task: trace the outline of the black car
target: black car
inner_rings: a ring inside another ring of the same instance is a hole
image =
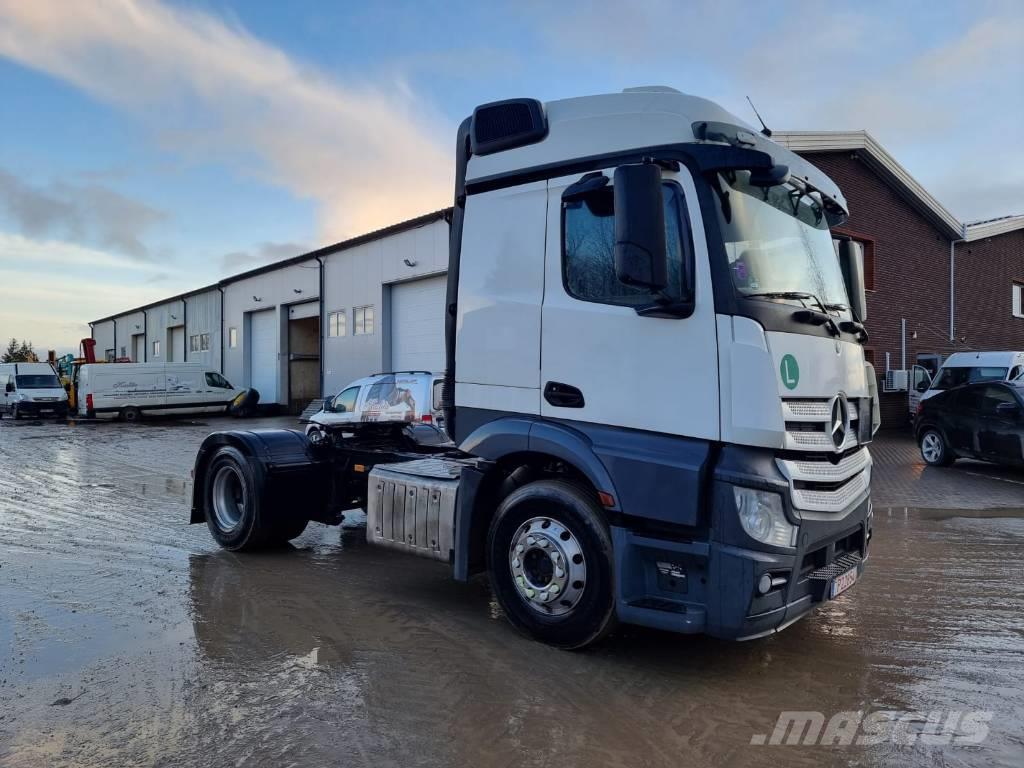
[[[922,456],[928,465],[947,466],[958,458],[972,458],[1004,464],[1024,466],[1024,381],[1011,382],[986,382],[966,385],[942,392],[921,402],[916,423],[916,433]]]

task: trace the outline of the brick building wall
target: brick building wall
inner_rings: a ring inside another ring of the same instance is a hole
[[[1012,316],[1011,287],[1013,280],[1024,281],[1024,231],[1019,230],[986,240],[955,245],[955,341],[950,342],[950,239],[851,152],[800,153],[825,172],[841,187],[850,207],[850,218],[838,231],[867,242],[868,320],[868,355],[881,379],[889,352],[891,369],[901,369],[901,318],[906,320],[906,368],[910,368],[921,356],[942,355],[969,349],[1024,349],[1024,320]],[[908,393],[882,393],[879,382],[883,427],[902,427],[908,423]]]
[[[1024,230],[1017,230],[990,238],[958,244],[956,248],[955,276],[956,290],[956,337],[965,339],[967,346],[980,349],[1024,350],[1024,319],[1012,315],[1012,283],[1024,284]]]

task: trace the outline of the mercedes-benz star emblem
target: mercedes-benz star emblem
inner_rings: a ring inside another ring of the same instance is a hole
[[[832,441],[836,449],[840,450],[845,443],[848,430],[849,430],[849,418],[847,398],[841,393],[833,398],[830,409],[830,421],[829,428]]]

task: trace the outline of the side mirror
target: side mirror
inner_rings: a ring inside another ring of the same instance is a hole
[[[664,209],[660,167],[654,163],[619,166],[614,173],[614,222],[615,232],[614,261],[617,280],[625,284],[648,289],[653,293],[663,290],[668,284],[668,273]]]
[[[1022,409],[1020,405],[1016,403],[1006,402],[1001,402],[996,407],[997,414],[1006,418],[1014,418],[1019,417],[1022,412]]]
[[[867,319],[866,293],[864,273],[864,263],[863,246],[859,243],[849,239],[840,241],[839,248],[839,254],[840,264],[849,299],[856,318],[862,322]]]
[[[916,391],[920,393],[924,393],[928,391],[930,384],[927,380],[919,380],[915,386]]]
[[[8,382],[6,385],[5,391],[8,393],[14,392],[15,390],[15,386],[13,382]]]

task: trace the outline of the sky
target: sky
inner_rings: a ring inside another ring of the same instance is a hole
[[[0,0],[0,338],[29,338],[39,350],[73,351],[93,320],[452,204],[455,128],[476,104],[523,95],[548,100],[655,84],[710,98],[751,123],[748,95],[775,130],[867,130],[944,205],[964,222],[1024,212],[1024,2],[1017,0],[858,2],[637,1],[468,3],[229,0]]]

